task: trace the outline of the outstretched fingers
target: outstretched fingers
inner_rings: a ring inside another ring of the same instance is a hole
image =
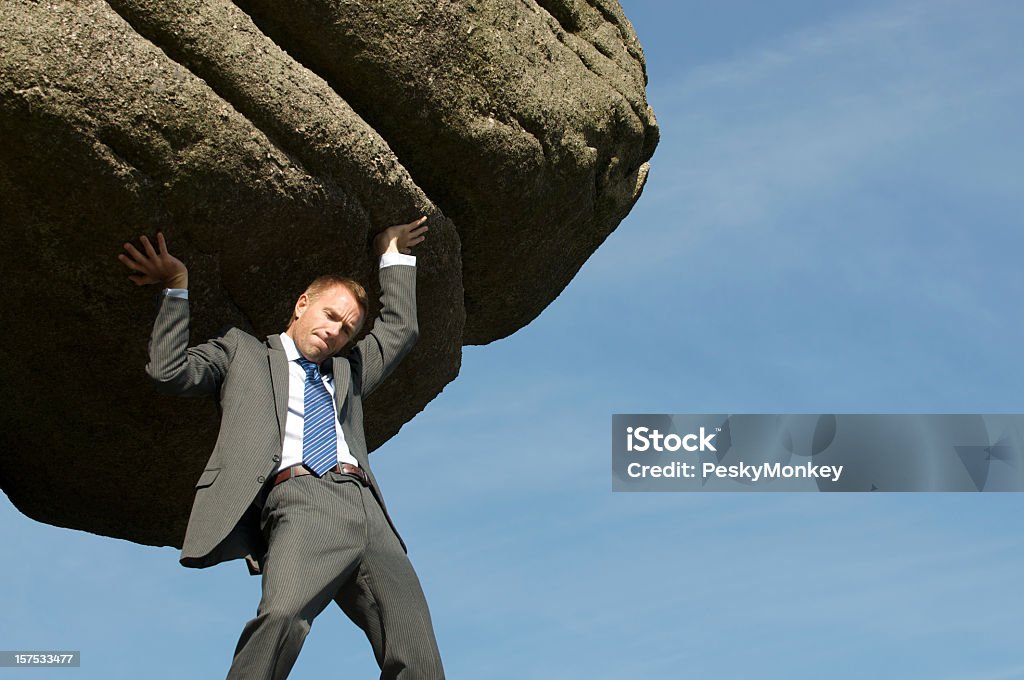
[[[147,255],[150,258],[156,259],[158,256],[156,252],[151,243],[146,235],[142,235],[140,238]]]
[[[128,252],[134,262],[139,263],[145,262],[146,258],[134,245],[127,241],[124,245],[124,249]],[[122,254],[120,257],[125,258]]]
[[[428,228],[425,223],[428,217],[424,215],[412,222],[405,224],[393,225],[380,232],[374,239],[374,247],[377,254],[382,255],[388,252],[399,252],[409,254],[410,248],[423,241]]]
[[[401,252],[408,254],[411,248],[425,240],[425,235],[429,228],[426,224],[427,216],[422,216],[421,218],[403,226],[401,230],[399,248]]]
[[[143,235],[138,238],[142,246],[142,252],[130,242],[126,242],[123,247],[126,252],[118,255],[118,259],[133,272],[128,278],[137,285],[141,285],[162,282],[168,287],[187,287],[187,269],[183,263],[168,252],[166,241],[161,231],[156,236],[157,245],[156,249],[147,236]]]

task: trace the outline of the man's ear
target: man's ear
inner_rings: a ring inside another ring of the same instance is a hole
[[[293,312],[293,316],[296,320],[303,314],[310,304],[310,300],[308,294],[304,292],[296,302]]]

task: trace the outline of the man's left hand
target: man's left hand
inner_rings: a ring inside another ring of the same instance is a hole
[[[423,216],[409,224],[396,225],[389,227],[376,236],[374,240],[375,252],[380,255],[390,252],[411,254],[411,248],[423,241],[428,228],[425,224],[427,217]]]

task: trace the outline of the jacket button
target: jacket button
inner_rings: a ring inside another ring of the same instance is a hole
[[[261,484],[265,482],[265,477],[261,475],[257,477],[257,482]]]
[[[272,459],[274,462],[278,462],[281,460],[281,456],[276,454],[275,454]]]

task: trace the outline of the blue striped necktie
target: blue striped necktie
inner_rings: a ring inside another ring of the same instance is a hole
[[[317,365],[301,356],[297,360],[307,374],[304,386],[303,463],[319,477],[337,464],[337,437],[335,427],[335,411],[333,401],[322,379]]]

